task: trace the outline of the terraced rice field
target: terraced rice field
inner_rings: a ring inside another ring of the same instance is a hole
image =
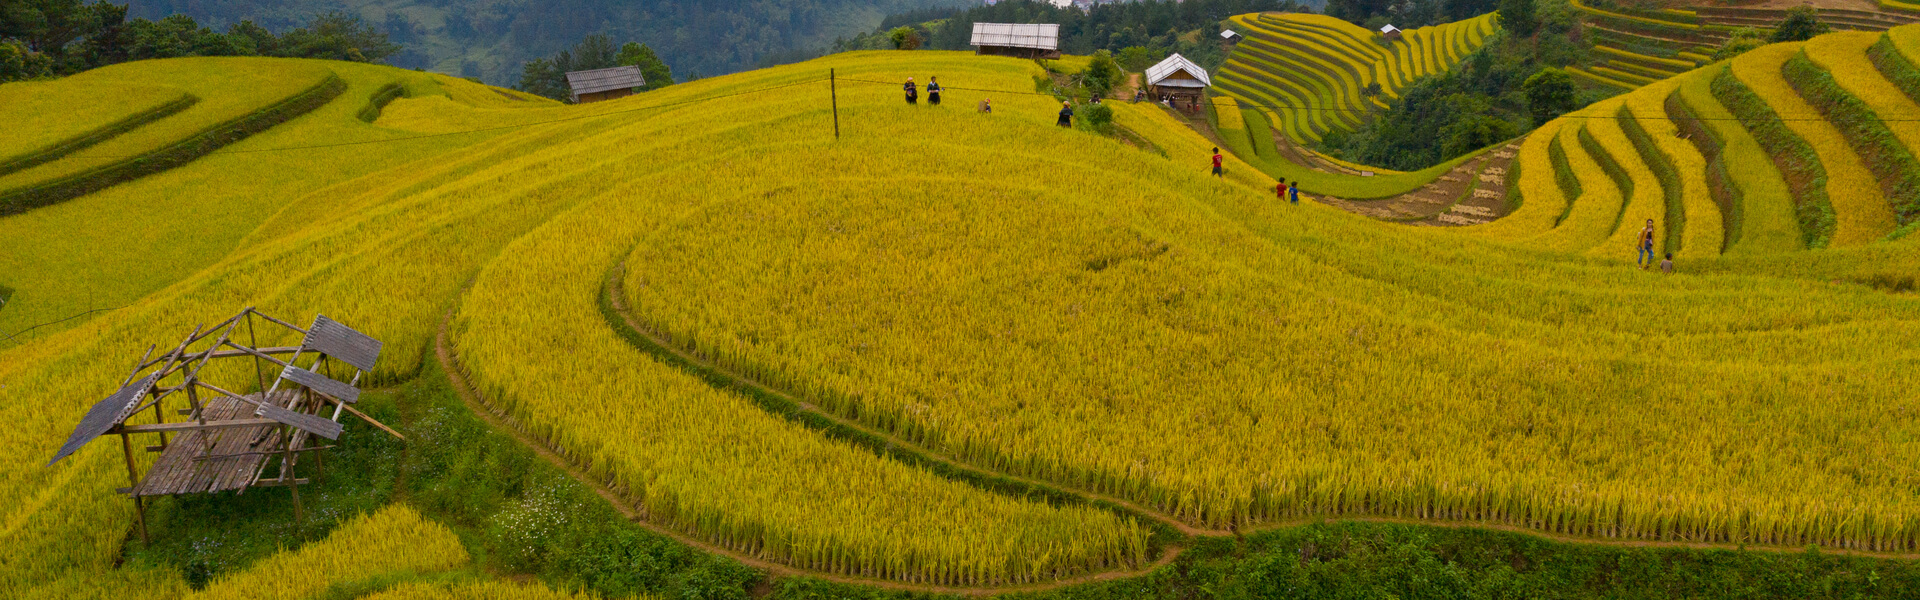
[[[1389,100],[1416,78],[1450,69],[1467,54],[1478,48],[1495,27],[1491,14],[1464,21],[1404,31],[1402,41],[1386,42],[1376,33],[1335,18],[1300,13],[1262,13],[1233,17],[1233,28],[1245,36],[1216,76],[1216,90],[1239,101],[1241,110],[1258,110],[1277,132],[1297,142],[1314,142],[1333,129],[1353,130],[1373,112],[1385,108]],[[1363,93],[1372,83],[1380,86],[1380,96],[1369,96]],[[1273,143],[1269,140],[1253,140],[1254,145]]]
[[[1629,90],[1694,69],[1707,63],[1715,50],[1738,28],[1751,27],[1765,33],[1787,17],[1786,8],[1701,6],[1689,8],[1639,9],[1623,7],[1604,10],[1575,0],[1572,5],[1582,13],[1586,32],[1592,37],[1599,61],[1591,66],[1569,69],[1586,84],[1619,90]],[[1818,17],[1836,30],[1876,32],[1920,21],[1920,13],[1884,6],[1881,11],[1819,7]]]
[[[1798,43],[1768,45],[1725,64],[1694,71],[1587,108],[1547,126],[1533,137],[1557,131],[1551,142],[1567,160],[1549,165],[1536,149],[1519,181],[1526,203],[1510,220],[1480,229],[1487,235],[1553,249],[1625,258],[1641,223],[1650,218],[1661,224],[1661,250],[1685,257],[1790,252],[1812,247],[1867,245],[1909,230],[1920,218],[1912,152],[1920,138],[1910,123],[1920,94],[1910,56],[1895,42],[1912,38],[1916,29],[1903,27],[1887,33],[1841,32]],[[1877,47],[1898,56],[1878,62],[1867,55]]]
[[[530,101],[461,81],[381,67],[259,59],[166,61],[169,69],[203,73],[218,90],[223,70],[322,70],[346,88],[322,107],[189,164],[0,220],[0,280],[19,291],[1,316],[79,306],[96,285],[120,304],[0,347],[0,546],[0,587],[26,597],[113,596],[132,585],[185,592],[175,573],[128,582],[118,569],[133,509],[112,491],[126,466],[103,444],[43,468],[78,413],[121,377],[142,346],[248,305],[301,320],[321,311],[387,342],[375,383],[402,381],[440,360],[488,411],[657,528],[719,552],[804,573],[924,591],[991,591],[1133,573],[1167,560],[1189,539],[1344,516],[1488,524],[1584,539],[1920,552],[1919,447],[1920,299],[1851,283],[1920,268],[1920,236],[1907,236],[1920,210],[1884,191],[1893,219],[1863,241],[1805,250],[1796,205],[1768,155],[1783,130],[1753,133],[1728,109],[1729,81],[1759,88],[1788,64],[1777,52],[1743,57],[1725,81],[1714,68],[1617,98],[1548,124],[1514,149],[1512,174],[1472,169],[1518,191],[1513,217],[1460,229],[1394,227],[1314,203],[1281,204],[1266,173],[1230,156],[1224,179],[1206,173],[1211,143],[1156,106],[1112,103],[1117,122],[1161,152],[1053,124],[1054,100],[1025,94],[1040,71],[1031,61],[940,52],[852,52],[575,107]],[[449,532],[396,507],[334,534],[340,539],[284,553],[198,593],[221,598],[251,590],[304,598],[325,587],[306,572],[341,554],[399,555],[422,572],[467,562]],[[1646,217],[1681,232],[1661,238],[1687,258],[1682,275],[1663,278],[1626,267],[1622,233]],[[1431,52],[1376,55],[1375,78],[1442,68],[1473,40],[1467,29],[1410,37]],[[380,598],[564,597],[503,584],[418,585],[383,591]],[[933,72],[953,86],[947,108],[903,105],[887,82]],[[1323,173],[1330,185],[1423,187],[1457,166],[1367,178]],[[1851,91],[1878,76],[1914,99],[1913,77],[1874,70],[1835,83]],[[168,244],[125,244],[116,219],[137,219]],[[1738,192],[1723,205],[1690,198],[1717,174]],[[1263,112],[1243,111],[1220,129],[1286,128]],[[1807,60],[1843,60],[1860,46],[1816,41]],[[996,113],[975,114],[970,90],[995,90]],[[839,139],[825,73],[838,71]],[[1821,87],[1820,113],[1852,110]],[[1860,91],[1857,100],[1880,111],[1892,96]],[[1904,57],[1911,33],[1898,29],[1886,44]],[[148,247],[167,252],[168,267],[151,268]]]

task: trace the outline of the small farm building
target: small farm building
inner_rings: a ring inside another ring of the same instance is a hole
[[[1144,74],[1146,83],[1154,95],[1190,99],[1198,99],[1204,89],[1210,86],[1210,79],[1206,70],[1191,61],[1176,53],[1146,70]]]
[[[1390,24],[1384,26],[1379,30],[1383,40],[1388,42],[1399,41],[1402,39],[1402,31]]]
[[[1236,43],[1242,39],[1241,35],[1231,30],[1224,30],[1219,36],[1228,43]]]
[[[976,54],[1053,59],[1060,58],[1058,24],[1027,24],[975,23],[970,43],[976,47]]]
[[[619,98],[631,95],[635,89],[646,84],[639,68],[635,66],[620,66],[608,68],[568,72],[566,76],[573,100],[577,103],[586,103]]]

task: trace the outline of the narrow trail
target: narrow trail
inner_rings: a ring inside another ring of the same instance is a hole
[[[1414,191],[1378,200],[1349,200],[1328,196],[1315,196],[1316,201],[1371,218],[1410,225],[1450,227],[1484,224],[1503,217],[1510,212],[1507,200],[1508,177],[1523,140],[1517,139],[1460,164],[1435,180]]]
[[[690,536],[676,530],[648,521],[645,514],[635,508],[632,502],[569,460],[556,448],[528,433],[510,416],[498,411],[473,388],[449,340],[448,331],[458,306],[448,310],[439,327],[434,343],[435,355],[459,396],[472,412],[493,427],[509,436],[599,495],[630,521],[653,532],[704,552],[726,557],[776,577],[807,577],[825,581],[892,590],[974,596],[1051,590],[1075,585],[1139,577],[1173,563],[1184,548],[1171,545],[1165,546],[1158,559],[1135,570],[1101,572],[1059,579],[1043,583],[971,587],[939,586],[834,574],[804,569],[765,560]],[[763,596],[771,589],[763,585],[756,589],[756,596]]]

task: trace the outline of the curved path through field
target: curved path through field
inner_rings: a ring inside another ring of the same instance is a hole
[[[1419,226],[1463,226],[1484,224],[1505,216],[1510,211],[1507,200],[1508,174],[1525,138],[1521,137],[1460,164],[1435,180],[1415,190],[1388,198],[1373,200],[1349,200],[1328,196],[1313,196],[1316,201],[1379,220]]]

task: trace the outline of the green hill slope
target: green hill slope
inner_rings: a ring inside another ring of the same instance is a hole
[[[1804,133],[1723,120],[1693,150],[1655,140],[1703,121],[1618,122],[1650,101],[1630,94],[1546,125],[1520,153],[1523,205],[1511,218],[1464,230],[1394,227],[1317,204],[1276,202],[1270,177],[1232,157],[1221,179],[1206,173],[1209,142],[1154,105],[1111,103],[1117,122],[1146,144],[1053,126],[1056,100],[1033,92],[1034,62],[950,52],[860,52],[683,84],[612,102],[563,107],[395,68],[261,59],[170,63],[181,70],[318,68],[349,88],[320,109],[185,166],[0,221],[0,279],[18,291],[0,319],[31,306],[77,306],[99,284],[127,305],[0,349],[0,534],[0,587],[30,596],[113,595],[132,517],[117,449],[100,443],[52,467],[41,466],[85,407],[112,387],[143,348],[247,305],[302,321],[321,311],[386,342],[374,386],[453,368],[488,407],[664,532],[782,568],[876,584],[965,591],[1131,572],[1191,544],[1322,518],[1369,517],[1507,527],[1580,539],[1910,553],[1920,550],[1920,417],[1909,409],[1920,373],[1920,299],[1855,283],[1920,271],[1920,237],[1885,239],[1800,251],[1801,207],[1780,191],[1744,187],[1721,219],[1739,252],[1695,254],[1674,277],[1627,268],[1613,251],[1630,219],[1714,219],[1668,185],[1717,169],[1725,179],[1763,182],[1776,150],[1799,138],[1820,158],[1849,149],[1872,169],[1883,146],[1830,147]],[[1755,107],[1739,91],[1765,88],[1795,55],[1779,49],[1641,91],[1692,113],[1795,110],[1767,96]],[[1835,121],[1886,96],[1794,89]],[[896,81],[935,75],[950,87],[944,106],[902,104]],[[1911,223],[1900,180],[1880,180],[1892,215]],[[408,90],[369,123],[360,117],[388,85]],[[443,530],[373,535],[443,541]],[[153,580],[181,590],[179,574],[154,571]]]

